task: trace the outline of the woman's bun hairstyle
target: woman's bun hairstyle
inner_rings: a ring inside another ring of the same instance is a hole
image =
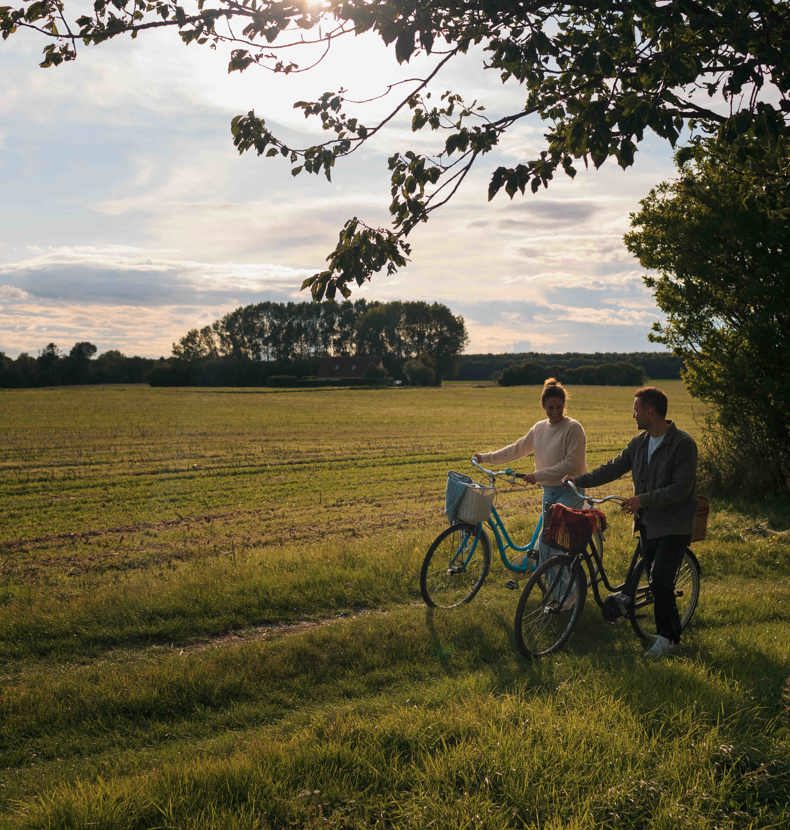
[[[541,405],[545,405],[545,399],[551,397],[558,398],[565,402],[567,398],[567,393],[565,388],[555,377],[551,377],[544,380],[543,389],[541,396]]]

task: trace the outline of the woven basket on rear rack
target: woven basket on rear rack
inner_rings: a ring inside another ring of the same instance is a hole
[[[468,476],[450,471],[448,474],[445,495],[445,512],[450,522],[463,522],[473,524],[478,524],[486,520],[490,514],[493,506],[495,491],[493,487],[477,484]]]
[[[704,540],[706,536],[707,523],[709,511],[709,504],[708,499],[702,496],[697,496],[691,539],[692,542]]]

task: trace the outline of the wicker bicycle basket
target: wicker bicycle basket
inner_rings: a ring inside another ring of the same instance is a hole
[[[493,487],[477,484],[468,476],[453,472],[448,473],[445,495],[445,512],[450,522],[463,522],[471,524],[478,524],[486,520],[490,514],[493,507],[495,492]]]
[[[708,499],[702,496],[697,496],[696,501],[691,540],[692,542],[704,540],[706,536],[707,524],[709,512],[709,504]]]

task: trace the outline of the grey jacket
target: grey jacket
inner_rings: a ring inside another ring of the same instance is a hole
[[[697,456],[697,448],[693,439],[670,422],[670,426],[661,444],[656,448],[649,463],[647,457],[649,434],[645,431],[636,436],[619,455],[593,470],[576,478],[575,482],[578,487],[597,486],[615,480],[630,470],[633,478],[635,494],[639,496],[641,504],[638,520],[644,528],[648,539],[671,535],[691,534],[695,510],[695,495]]]

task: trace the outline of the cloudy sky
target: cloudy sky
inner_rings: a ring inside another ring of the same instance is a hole
[[[386,157],[396,149],[429,148],[429,136],[413,136],[399,124],[338,166],[331,184],[322,177],[292,177],[287,162],[236,153],[230,137],[230,118],[252,108],[285,137],[304,147],[319,135],[291,103],[343,85],[357,99],[379,94],[390,81],[415,75],[421,67],[402,68],[371,39],[357,38],[308,75],[285,78],[257,69],[226,75],[226,56],[203,47],[184,47],[172,34],[159,33],[82,50],[76,62],[53,69],[38,69],[42,43],[36,35],[20,33],[0,44],[0,272],[0,352],[35,354],[51,341],[66,351],[76,342],[88,339],[100,349],[149,356],[169,355],[172,343],[191,328],[205,326],[237,306],[264,300],[309,300],[299,289],[302,280],[322,267],[344,220],[356,214],[370,224],[385,224],[389,192]],[[670,148],[646,140],[629,172],[609,162],[600,170],[558,180],[535,196],[485,200],[488,177],[495,166],[526,160],[540,147],[541,127],[535,121],[521,125],[471,175],[452,203],[412,234],[412,263],[395,278],[383,274],[355,294],[370,299],[420,299],[443,302],[466,319],[470,352],[650,350],[647,333],[660,314],[640,278],[642,270],[622,245],[630,214],[653,185],[673,175]],[[455,88],[485,104],[490,117],[518,110],[521,93],[482,69],[479,54],[447,68],[434,89]]]

